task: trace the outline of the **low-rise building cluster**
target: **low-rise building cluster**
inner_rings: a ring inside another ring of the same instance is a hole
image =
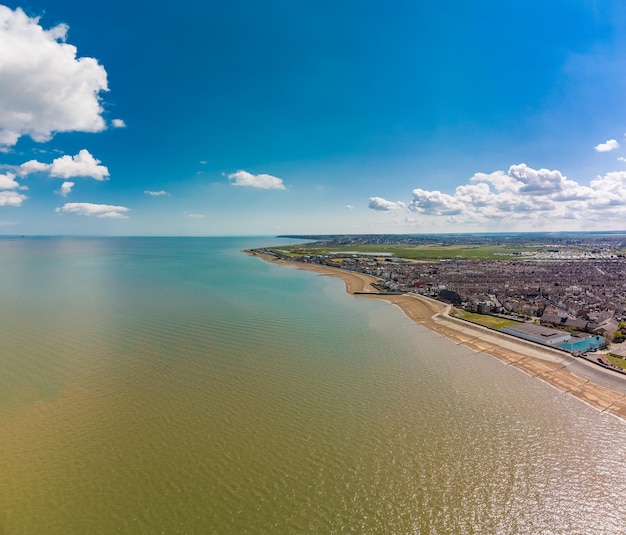
[[[609,254],[597,255],[591,258],[586,253],[575,259],[567,258],[545,260],[529,259],[470,260],[464,259],[445,260],[433,262],[415,262],[387,256],[375,256],[356,253],[336,253],[332,254],[289,257],[289,260],[326,265],[368,274],[379,278],[376,287],[380,291],[420,293],[478,313],[493,313],[524,318],[535,318],[543,323],[574,332],[579,331],[602,335],[610,341],[619,330],[619,323],[626,319],[626,259]],[[278,256],[287,256],[274,248],[271,253]]]

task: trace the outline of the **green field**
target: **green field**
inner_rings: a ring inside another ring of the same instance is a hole
[[[287,246],[280,249],[292,256],[326,255],[333,253],[351,252],[372,254],[379,253],[409,260],[424,261],[436,261],[446,259],[467,259],[471,260],[500,259],[516,259],[521,252],[531,251],[531,248],[484,245],[417,245],[413,246],[401,245],[384,245],[374,244],[347,246],[320,246],[313,244]]]
[[[610,355],[606,355],[606,357],[609,361],[612,364],[619,367],[623,369],[626,369],[626,361],[625,359],[621,357],[615,356],[608,354]]]
[[[465,320],[496,330],[509,326],[518,324],[519,322],[489,315],[467,312],[467,311],[455,309],[454,315]]]

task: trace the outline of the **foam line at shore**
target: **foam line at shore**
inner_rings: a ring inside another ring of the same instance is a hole
[[[545,382],[561,391],[572,395],[600,411],[610,413],[626,421],[626,380],[565,353],[504,334],[449,316],[450,305],[416,294],[386,295],[361,293],[371,290],[371,283],[377,279],[368,275],[316,264],[289,262],[258,253],[249,253],[266,261],[337,277],[343,280],[348,293],[360,292],[357,297],[381,299],[399,307],[412,321],[452,340],[485,354],[493,356],[501,361]]]

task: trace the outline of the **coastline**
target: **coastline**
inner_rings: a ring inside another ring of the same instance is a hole
[[[547,383],[562,392],[570,394],[598,410],[610,413],[626,421],[626,379],[561,351],[527,341],[449,316],[450,305],[416,294],[387,295],[374,293],[367,294],[376,278],[368,275],[316,264],[296,263],[277,259],[272,256],[246,251],[250,255],[272,263],[293,267],[340,278],[345,284],[346,292],[353,295],[358,292],[357,297],[381,299],[400,308],[412,321],[471,349],[494,357],[506,365],[512,366]]]

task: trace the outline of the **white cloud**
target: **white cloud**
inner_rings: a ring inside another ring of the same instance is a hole
[[[404,209],[406,205],[402,201],[392,202],[380,197],[371,197],[368,203],[368,207],[373,210],[380,211],[395,211],[400,209]]]
[[[145,189],[144,194],[150,196],[170,196],[172,195],[168,192],[163,190],[157,191],[146,190]]]
[[[25,176],[32,173],[38,172],[42,172],[46,171],[50,168],[50,164],[46,164],[35,160],[31,160],[24,163],[19,166],[19,172],[20,176]]]
[[[67,182],[63,182],[60,189],[57,193],[63,197],[65,197],[71,192],[73,187],[74,187],[75,183],[70,181],[65,181]]]
[[[237,186],[252,187],[262,189],[278,189],[282,190],[286,189],[282,179],[266,174],[255,175],[239,169],[237,172],[227,175],[229,179],[234,181],[232,185]]]
[[[591,182],[591,186],[594,190],[601,191],[605,193],[610,192],[618,194],[623,194],[626,190],[625,188],[626,184],[626,171],[621,171],[619,172],[610,172],[603,176],[598,176],[593,180]]]
[[[206,217],[206,215],[201,213],[186,213],[185,216],[192,219],[202,219]]]
[[[19,166],[19,174],[23,176],[35,172],[48,172],[51,177],[67,179],[77,177],[86,177],[93,178],[100,181],[107,180],[109,176],[109,172],[106,166],[100,165],[101,161],[93,157],[86,149],[81,149],[77,155],[73,156],[65,155],[61,157],[54,159],[51,164],[47,164],[33,160],[27,162]]]
[[[626,158],[624,157],[618,157],[617,160],[621,162],[626,162]]]
[[[349,204],[347,204],[346,207],[347,210],[352,210],[354,208],[353,205]]]
[[[511,166],[507,172],[497,171],[489,174],[477,173],[466,184],[456,187],[454,194],[449,194],[417,188],[413,190],[413,199],[407,208],[416,213],[426,216],[444,216],[454,223],[486,223],[490,221],[506,222],[550,219],[551,221],[572,219],[600,221],[626,217],[626,172],[614,172],[594,178],[587,187],[569,179],[557,170],[533,169],[523,164]]]
[[[113,119],[111,123],[114,128],[126,128],[127,125],[126,124],[124,120],[120,119]]]
[[[75,177],[90,177],[99,180],[106,180],[110,176],[107,167],[100,165],[101,161],[94,158],[86,149],[81,149],[77,155],[73,156],[65,155],[52,161],[50,169],[50,176],[65,179]]]
[[[68,29],[67,25],[62,24],[45,31],[37,18],[30,18],[19,8],[14,11],[0,4],[0,49],[11,53],[0,53],[0,145],[13,146],[21,136],[27,135],[37,142],[48,141],[56,132],[97,132],[105,129],[106,125],[101,115],[103,111],[99,97],[100,92],[108,90],[106,70],[93,58],[77,57],[77,48],[65,42]]]
[[[18,193],[14,191],[0,191],[0,206],[12,206],[17,207],[21,206],[22,202],[28,198],[26,195]]]
[[[70,214],[82,216],[95,216],[99,218],[129,218],[126,214],[130,209],[126,207],[102,204],[82,203],[67,203],[60,207],[56,207],[55,212],[63,214]]]
[[[462,213],[463,209],[463,203],[454,197],[436,190],[434,191],[428,191],[418,188],[413,190],[413,200],[409,205],[410,209],[419,213],[438,216],[445,215],[456,215]]]
[[[603,143],[599,144],[594,147],[594,149],[598,152],[608,152],[616,149],[620,147],[620,145],[618,141],[614,139],[610,139]]]
[[[8,173],[4,174],[0,174],[0,190],[7,190],[16,189],[20,188],[20,184],[15,180],[15,175],[12,173]]]
[[[533,169],[522,163],[518,165],[511,165],[507,174],[520,185],[519,189],[515,188],[519,193],[537,195],[557,193],[563,190],[566,186],[567,179],[557,170],[540,169],[538,170]]]

